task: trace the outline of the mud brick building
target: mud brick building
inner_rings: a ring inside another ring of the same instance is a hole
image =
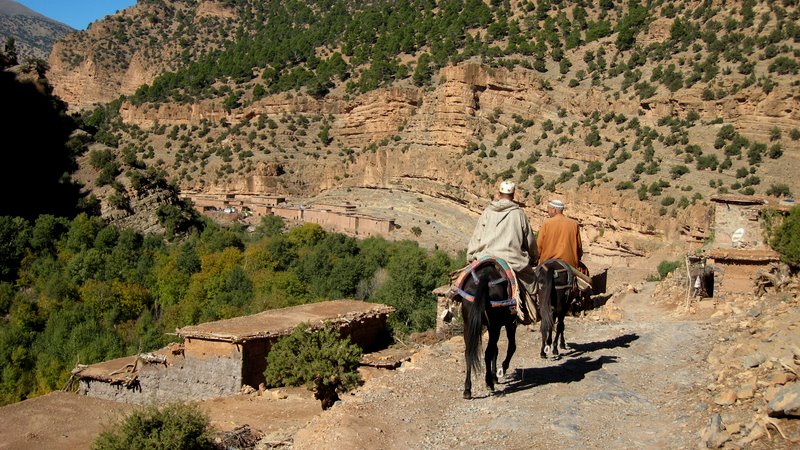
[[[302,322],[318,328],[329,322],[366,352],[385,348],[392,339],[385,324],[388,316],[394,309],[389,306],[352,300],[339,300],[266,311],[256,314],[180,328],[175,333],[183,339],[183,344],[174,344],[149,354],[130,356],[75,369],[74,373],[79,382],[79,392],[89,396],[132,403],[145,403],[153,401],[198,400],[236,394],[245,385],[256,387],[265,380],[263,373],[266,368],[266,357],[272,345],[281,338],[288,335]]]

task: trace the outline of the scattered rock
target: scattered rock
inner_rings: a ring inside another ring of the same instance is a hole
[[[752,426],[747,436],[740,440],[735,443],[742,447],[744,447],[759,439],[765,435],[765,432],[762,426]]]
[[[781,388],[777,386],[770,386],[765,390],[764,395],[764,399],[768,402],[772,401],[780,390]]]
[[[758,306],[753,308],[748,311],[748,315],[754,318],[755,318],[759,317],[762,313],[762,306]]]
[[[701,444],[708,448],[719,448],[731,439],[730,434],[724,430],[722,418],[718,413],[712,416],[709,424],[703,431],[701,437]]]
[[[283,392],[279,390],[273,390],[275,391],[271,391],[272,398],[276,400],[282,400],[288,398],[288,395]]]
[[[770,384],[775,385],[784,385],[790,382],[797,380],[797,375],[790,372],[782,372],[774,374],[770,380]]]
[[[757,353],[757,354],[746,356],[741,359],[744,368],[750,368],[757,367],[767,361],[767,357],[763,354]]]
[[[776,417],[787,416],[800,417],[800,384],[794,383],[779,390],[772,401],[771,400],[767,406],[767,412],[769,416]]]
[[[718,405],[724,406],[727,405],[731,405],[735,403],[737,399],[737,393],[732,390],[725,390],[718,395],[713,401]]]

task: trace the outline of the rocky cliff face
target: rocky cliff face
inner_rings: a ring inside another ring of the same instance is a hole
[[[50,72],[48,76],[55,88],[53,93],[68,103],[71,109],[81,109],[112,101],[120,96],[133,94],[139,86],[150,83],[159,73],[175,69],[184,61],[194,59],[222,45],[239,14],[232,9],[217,1],[173,2],[141,1],[109,18],[92,24],[85,32],[71,34],[54,45],[49,57]]]
[[[308,96],[280,94],[266,97],[243,108],[226,111],[219,100],[208,100],[189,105],[168,104],[135,106],[125,103],[120,111],[124,122],[146,129],[157,125],[198,127],[203,121],[235,123],[247,122],[260,115],[272,117],[320,114],[330,117],[330,133],[339,148],[365,149],[344,160],[296,159],[282,163],[291,174],[281,176],[259,164],[231,182],[213,183],[205,187],[218,192],[227,191],[308,195],[339,186],[397,187],[438,197],[458,199],[467,207],[478,211],[493,189],[491,183],[484,183],[465,165],[464,150],[470,142],[515,126],[512,117],[532,118],[538,125],[547,120],[559,121],[562,117],[585,117],[597,112],[638,111],[639,120],[651,124],[664,115],[696,112],[704,118],[725,117],[752,136],[767,136],[776,125],[787,130],[797,126],[798,100],[785,90],[778,89],[763,95],[743,93],[726,101],[694,101],[692,96],[661,96],[648,99],[645,108],[637,101],[615,101],[610,94],[597,88],[569,89],[560,85],[555,88],[543,88],[545,78],[524,70],[492,69],[473,62],[442,69],[434,87],[426,89],[412,87],[380,89],[352,99],[330,96],[324,100],[316,100]],[[647,245],[631,244],[630,239],[644,242],[656,235],[702,234],[709,228],[707,208],[690,209],[674,217],[661,217],[658,205],[646,204],[612,188],[583,186],[576,189],[559,189],[554,193],[573,205],[571,211],[585,222],[591,239],[605,240],[616,255],[626,245],[632,254],[641,253]],[[606,160],[607,147],[588,147],[582,142],[588,130],[578,129],[574,138],[558,148],[558,160],[581,163]],[[536,165],[540,173],[559,172],[553,159]],[[535,196],[531,193],[522,200],[536,204],[544,201],[541,194]],[[610,129],[605,133],[612,140],[625,136],[623,131]],[[538,148],[533,138],[522,141],[529,151]]]

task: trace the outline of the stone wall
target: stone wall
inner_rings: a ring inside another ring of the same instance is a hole
[[[242,384],[242,354],[240,346],[227,343],[194,340],[191,351],[188,346],[184,356],[176,356],[171,365],[148,364],[138,360],[138,382],[128,387],[119,384],[113,385],[107,382],[84,378],[80,380],[79,392],[89,396],[128,403],[141,404],[156,402],[200,400],[235,394],[240,391]]]
[[[731,237],[737,229],[743,229],[745,233],[741,241],[742,248],[752,248],[756,249],[765,247],[763,240],[761,228],[758,219],[760,205],[740,205],[728,203],[717,203],[715,209],[715,231],[714,246],[722,248],[733,248],[733,243]]]

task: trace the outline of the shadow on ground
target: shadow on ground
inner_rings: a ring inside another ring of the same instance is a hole
[[[592,352],[603,349],[609,349],[621,347],[628,348],[633,341],[639,339],[639,335],[632,333],[627,334],[606,340],[597,342],[593,342],[581,344],[577,343],[571,343],[570,346],[573,351],[569,356],[576,356],[588,352]]]
[[[617,362],[617,356],[603,355],[595,358],[583,354],[600,350],[619,348],[628,348],[632,342],[640,338],[636,333],[630,333],[607,340],[580,344],[576,343],[571,344],[572,351],[564,355],[566,359],[559,365],[516,369],[510,376],[503,393],[504,395],[551,383],[570,383],[580,381],[589,373],[600,369],[606,364]]]

